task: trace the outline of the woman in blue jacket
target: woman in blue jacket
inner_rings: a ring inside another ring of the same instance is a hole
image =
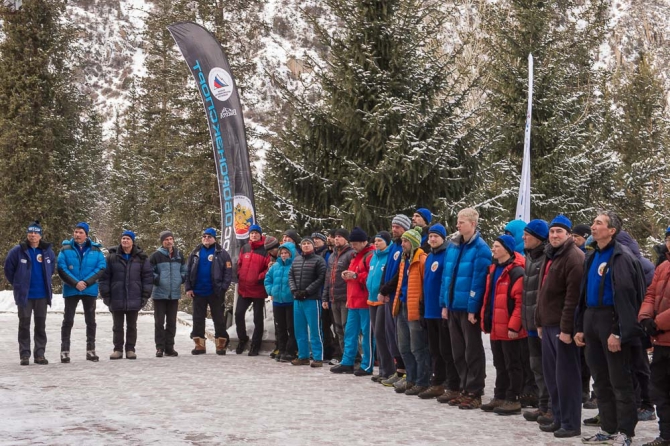
[[[289,362],[295,359],[295,355],[297,348],[294,332],[293,315],[293,309],[294,299],[289,286],[289,271],[295,257],[296,249],[293,243],[288,242],[283,244],[279,247],[277,260],[268,271],[265,277],[264,284],[265,288],[273,303],[273,308],[275,331],[279,353],[275,358],[278,362]]]
[[[375,250],[372,254],[366,286],[368,290],[368,302],[370,314],[370,322],[373,329],[375,347],[379,361],[379,374],[372,377],[373,381],[378,382],[382,380],[387,379],[395,373],[395,366],[393,358],[387,344],[385,328],[385,319],[384,302],[378,300],[379,291],[385,274],[385,267],[389,256],[391,240],[391,235],[385,231],[381,231],[374,239]]]

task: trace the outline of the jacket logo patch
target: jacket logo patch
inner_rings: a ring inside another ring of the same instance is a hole
[[[208,261],[212,262],[214,258],[214,255],[212,254],[211,253],[208,257]]]
[[[400,254],[400,252],[398,251],[396,252],[395,252],[393,257],[394,261],[397,260]]]
[[[598,272],[599,276],[602,276],[605,272],[605,268],[607,267],[607,263],[605,261],[598,266]]]
[[[37,262],[42,263],[43,261],[43,256],[42,254],[38,254],[36,257]]]
[[[473,292],[471,289],[470,293],[470,297],[474,298],[476,294],[474,290]]]
[[[229,262],[226,262],[226,266],[227,268],[231,268],[232,266],[231,262],[227,261]]]
[[[47,264],[50,264],[51,262],[50,258],[49,260],[48,258],[46,261]]]
[[[26,259],[21,259],[21,263],[25,263],[23,264],[27,263],[27,260]]]
[[[68,265],[68,269],[73,270],[74,266],[73,268],[73,265]]]
[[[431,266],[431,271],[434,272],[438,269],[439,265],[438,261],[434,261]]]

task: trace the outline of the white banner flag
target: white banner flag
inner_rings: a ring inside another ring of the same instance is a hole
[[[521,179],[520,183],[518,199],[515,218],[525,221],[527,224],[530,220],[530,182],[531,178],[530,171],[530,147],[532,103],[533,87],[533,58],[531,53],[528,57],[528,99],[527,116],[525,129],[524,146],[524,150]]]

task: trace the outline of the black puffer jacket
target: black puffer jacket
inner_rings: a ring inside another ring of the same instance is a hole
[[[99,282],[99,291],[110,311],[137,311],[141,309],[151,295],[153,287],[153,269],[147,256],[139,246],[134,244],[128,261],[123,256],[123,250],[121,246],[110,248],[107,256],[105,272]]]
[[[326,265],[324,259],[320,256],[314,253],[309,253],[311,254],[298,256],[293,262],[289,272],[289,286],[291,291],[297,299],[302,300],[303,298],[296,296],[296,291],[306,291],[306,295],[304,299],[309,299],[318,300],[320,297],[320,293],[326,274]]]
[[[522,312],[522,322],[523,328],[527,331],[537,331],[535,320],[535,313],[537,305],[537,297],[540,283],[539,282],[541,265],[545,257],[544,253],[546,242],[531,250],[525,250],[526,256],[525,273],[523,279]]]
[[[233,273],[232,261],[229,254],[221,245],[217,243],[215,249],[214,259],[212,263],[211,272],[212,285],[215,293],[220,294],[225,293],[228,289],[232,281]],[[200,251],[203,246],[201,243],[193,250],[189,256],[187,264],[187,276],[185,282],[185,291],[191,291],[195,286],[197,279]]]
[[[333,301],[346,302],[347,298],[347,282],[341,276],[342,272],[348,269],[351,262],[356,253],[351,246],[347,244],[340,249],[335,248],[334,252],[329,256],[325,278],[325,285],[323,288],[322,301],[325,302]]]

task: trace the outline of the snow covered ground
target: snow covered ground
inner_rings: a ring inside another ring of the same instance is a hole
[[[138,323],[137,360],[110,361],[112,329],[111,314],[97,314],[97,350],[101,358],[99,364],[85,361],[85,326],[82,315],[77,315],[72,335],[72,363],[63,365],[58,362],[61,314],[49,313],[47,320],[48,343],[45,357],[51,361],[48,366],[19,366],[16,313],[1,313],[0,321],[0,444],[125,445],[229,444],[282,445],[402,444],[411,445],[437,444],[452,445],[581,445],[578,439],[557,440],[520,416],[502,417],[478,411],[462,411],[436,402],[400,395],[363,377],[333,375],[327,370],[276,363],[263,354],[259,357],[238,356],[233,353],[220,357],[213,353],[213,344],[208,341],[208,355],[191,356],[190,326],[178,325],[176,348],[180,355],[176,358],[154,358],[153,319],[151,315],[140,316]],[[635,445],[654,439],[659,429],[655,421],[638,424]],[[490,352],[487,347],[487,401],[492,393],[494,374]],[[583,417],[593,416],[596,411],[583,411]],[[595,432],[596,428],[583,428],[583,434]]]

